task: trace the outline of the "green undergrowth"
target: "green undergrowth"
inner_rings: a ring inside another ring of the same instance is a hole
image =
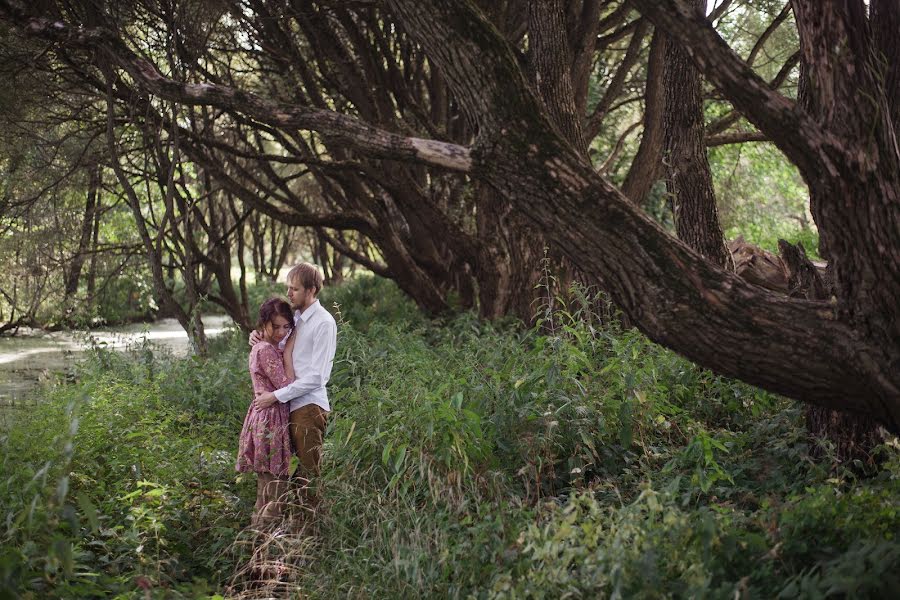
[[[330,388],[333,408],[324,451],[321,505],[314,534],[285,547],[285,561],[297,564],[296,595],[306,598],[486,598],[631,597],[754,598],[884,597],[900,586],[900,454],[895,441],[879,449],[883,461],[877,470],[813,459],[797,404],[707,372],[631,331],[599,320],[581,293],[529,331],[510,323],[487,324],[465,314],[438,320],[426,320],[387,282],[363,277],[331,291],[324,301],[340,318],[338,351]],[[250,396],[245,337],[235,334],[215,341],[210,359],[175,359],[145,345],[123,354],[97,348],[71,383],[46,391],[47,399],[3,434],[0,491],[0,597],[205,597],[226,592],[230,578],[248,559],[246,546],[234,544],[252,509],[254,482],[233,472],[237,436]]]

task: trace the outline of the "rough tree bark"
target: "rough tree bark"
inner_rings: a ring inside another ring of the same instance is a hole
[[[481,248],[476,265],[479,302],[482,316],[489,318],[496,318],[509,314],[515,315],[524,321],[530,321],[535,312],[534,301],[534,291],[540,276],[537,266],[542,258],[546,240],[536,232],[530,240],[522,234],[526,231],[532,231],[532,224],[513,210],[507,199],[485,184],[478,182],[474,187],[479,209],[477,215],[477,238],[493,240]],[[521,268],[526,265],[530,268]]]
[[[562,0],[528,0],[529,28],[529,59],[534,84],[543,105],[552,122],[558,129],[562,137],[570,141],[579,154],[587,156],[587,146],[582,129],[582,118],[577,110],[571,72],[572,60],[569,43],[565,28],[565,17]]]
[[[825,304],[789,299],[761,290],[707,263],[667,237],[547,131],[553,130],[525,88],[515,58],[491,33],[490,29],[466,3],[420,3],[392,0],[390,6],[424,46],[483,133],[473,149],[473,172],[491,183],[540,225],[559,233],[566,254],[587,271],[600,275],[619,306],[651,337],[714,369],[798,398],[830,406],[843,406],[876,415],[895,429],[900,428],[900,384],[897,366],[900,352],[893,326],[867,327],[862,338]],[[864,181],[837,164],[836,157],[858,166],[860,161],[847,148],[818,127],[753,73],[725,44],[701,15],[681,2],[661,3],[637,0],[639,8],[670,33],[680,32],[690,54],[711,81],[794,161],[809,180],[819,176],[833,185],[856,188],[881,208],[882,225],[853,232],[869,240],[876,236],[882,248],[896,253],[896,241],[882,229],[897,219],[882,210],[896,205],[896,153],[885,162],[888,171],[881,177],[867,169]],[[894,318],[900,302],[867,313],[884,325]],[[460,60],[460,46],[476,47],[478,60]],[[503,137],[495,134],[512,121],[520,126]],[[734,352],[716,341],[728,338],[736,342]],[[894,255],[885,270],[896,270],[900,263]],[[822,168],[823,164],[837,169],[833,174]]]
[[[872,464],[876,459],[873,453],[874,449],[885,441],[881,428],[876,420],[869,416],[807,404],[804,411],[807,428],[813,439],[811,454],[818,457],[825,456],[824,440],[831,444],[833,452],[833,458],[840,462],[860,461],[864,465]],[[822,277],[819,270],[808,258],[802,244],[792,245],[784,240],[779,240],[779,250],[788,274],[788,293],[794,297],[800,297],[812,300],[827,300],[831,295],[831,288]]]
[[[838,19],[839,15],[828,8],[820,13],[820,7],[801,0],[790,2],[798,21],[801,45],[800,76],[798,88],[798,104],[822,126],[830,128],[832,119],[843,117],[833,114],[834,108],[830,104],[839,100],[831,95],[835,93],[834,70],[839,67],[833,63],[841,59],[830,49],[821,48],[821,44],[826,43],[825,32],[821,30],[830,19]],[[855,460],[870,461],[872,450],[883,441],[876,421],[869,417],[818,406],[806,406],[805,415],[808,431],[818,440],[828,440],[834,447],[836,460],[844,461]],[[840,293],[834,288],[835,277],[829,277],[831,285],[826,287],[816,271],[812,269],[803,249],[780,243],[781,254],[789,269],[795,274],[791,283],[792,293],[799,293],[810,299],[825,300]],[[817,186],[810,186],[810,209],[818,225],[822,207],[841,201],[822,197],[826,190]],[[833,272],[832,258],[828,243],[829,235],[821,235],[818,252],[828,263],[828,269]],[[873,5],[873,25],[878,28],[877,7]],[[886,89],[890,91],[890,76],[885,71]],[[888,10],[884,17],[888,22],[892,15]],[[892,62],[900,59],[896,53]],[[821,453],[817,445],[813,452]],[[892,44],[894,40],[880,40]]]
[[[711,173],[706,153],[703,101],[701,76],[684,50],[676,43],[667,43],[665,51],[664,85],[665,89],[664,112],[664,152],[667,177],[666,181],[667,193],[672,204],[676,229],[679,238],[718,266],[733,271],[734,266],[719,220]],[[695,10],[702,14],[706,6],[705,0],[691,0]]]

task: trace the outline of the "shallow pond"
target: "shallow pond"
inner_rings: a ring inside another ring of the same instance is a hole
[[[0,410],[8,416],[18,408],[23,408],[36,401],[31,392],[40,385],[41,381],[68,370],[86,350],[89,336],[98,342],[112,348],[124,348],[145,338],[157,345],[168,347],[176,354],[185,354],[190,350],[187,335],[175,319],[163,319],[152,323],[142,323],[78,332],[36,332],[32,335],[12,337],[0,337]],[[213,337],[223,331],[232,321],[226,316],[210,315],[202,317],[207,335]]]

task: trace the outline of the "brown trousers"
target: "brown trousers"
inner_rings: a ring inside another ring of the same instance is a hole
[[[290,412],[290,434],[295,452],[299,460],[299,464],[292,477],[303,486],[307,486],[320,473],[321,451],[328,413],[316,405],[310,404]]]

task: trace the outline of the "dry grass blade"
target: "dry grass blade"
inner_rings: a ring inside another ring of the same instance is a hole
[[[302,570],[314,552],[314,547],[318,543],[319,517],[322,511],[322,506],[312,507],[302,499],[303,491],[295,486],[279,499],[285,509],[278,518],[265,523],[258,523],[243,530],[232,546],[232,552],[239,556],[249,556],[248,560],[238,565],[226,589],[226,597],[237,600],[259,600],[271,598],[285,598],[301,595],[298,587]]]

